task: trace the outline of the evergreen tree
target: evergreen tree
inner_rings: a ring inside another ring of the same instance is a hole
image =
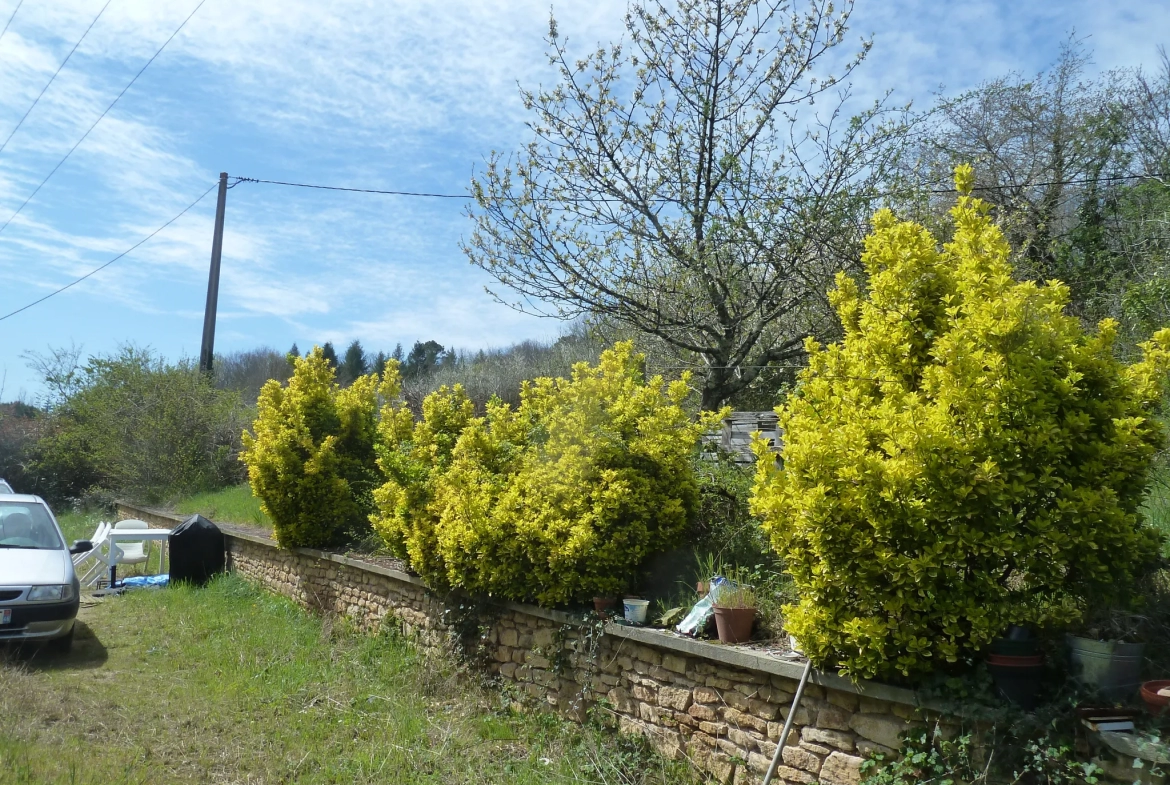
[[[360,377],[368,373],[369,365],[360,341],[355,339],[348,347],[340,364],[338,375],[340,384],[347,386]]]
[[[416,341],[405,361],[403,368],[403,376],[412,378],[428,374],[438,366],[439,361],[445,350],[443,346],[432,340],[423,343]]]
[[[328,363],[331,368],[335,370],[338,368],[338,358],[334,348],[331,342],[325,342],[322,347],[322,355]]]
[[[389,359],[385,352],[379,351],[374,360],[372,371],[381,379],[382,377]]]
[[[403,348],[401,343],[397,343],[393,352],[390,358],[397,360],[401,364],[404,360],[404,355]]]
[[[300,358],[300,351],[295,341],[286,355],[286,359],[290,368],[295,368],[296,360]]]

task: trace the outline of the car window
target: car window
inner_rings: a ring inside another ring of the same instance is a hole
[[[13,494],[14,492],[11,486],[4,480],[0,480],[0,494]]]
[[[48,511],[42,504],[0,501],[0,548],[48,549],[52,550],[64,548],[64,544]]]

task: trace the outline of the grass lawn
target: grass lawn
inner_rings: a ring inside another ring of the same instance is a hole
[[[200,493],[183,499],[175,505],[176,512],[183,514],[200,514],[214,521],[252,525],[271,530],[272,526],[270,519],[261,509],[259,500],[252,494],[250,485],[246,483],[213,492]]]
[[[73,654],[66,656],[0,650],[0,779],[5,783],[528,783],[677,783],[689,781],[685,770],[647,752],[639,743],[561,721],[545,713],[520,713],[506,696],[478,688],[441,658],[427,658],[391,631],[374,637],[355,634],[303,611],[291,603],[229,575],[202,589],[141,590],[83,606]]]
[[[112,521],[117,517],[107,513],[105,514],[98,512],[71,512],[63,513],[53,510],[67,544],[71,546],[74,541],[88,539],[93,535],[100,521]]]

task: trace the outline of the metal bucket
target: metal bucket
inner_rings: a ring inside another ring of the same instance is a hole
[[[1105,697],[1112,700],[1124,700],[1130,698],[1140,686],[1144,647],[1145,643],[1128,643],[1097,640],[1068,635],[1066,641],[1069,649],[1073,675],[1085,685],[1096,689]]]

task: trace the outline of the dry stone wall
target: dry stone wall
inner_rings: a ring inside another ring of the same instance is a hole
[[[685,757],[720,783],[759,783],[774,753],[804,664],[737,647],[729,647],[617,624],[593,625],[563,612],[503,602],[482,617],[486,628],[482,646],[491,672],[532,700],[576,719],[594,707],[609,714],[622,732],[643,735],[668,758]],[[284,550],[268,537],[226,525],[229,569],[317,611],[347,617],[359,628],[373,630],[390,620],[430,648],[448,647],[452,638],[442,599],[431,594],[418,578],[390,568],[339,555],[304,549]],[[860,765],[871,751],[891,752],[916,711],[913,692],[872,683],[854,684],[833,674],[814,672],[795,718],[776,781],[792,784],[855,785],[860,779]],[[124,507],[123,516],[144,518],[142,509]]]

